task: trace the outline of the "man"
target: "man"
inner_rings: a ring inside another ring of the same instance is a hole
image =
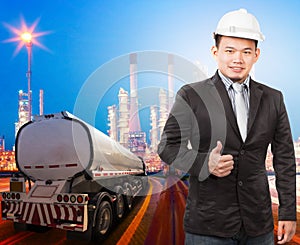
[[[276,175],[276,186],[279,198],[278,225],[278,244],[283,244],[291,240],[295,233],[296,225],[296,189],[294,148],[287,114],[281,92],[254,81],[249,75],[250,70],[259,57],[260,50],[257,46],[258,41],[263,41],[264,37],[260,31],[259,23],[254,16],[243,9],[225,14],[221,19],[214,34],[215,44],[210,51],[218,64],[218,70],[214,76],[204,81],[183,86],[178,92],[175,102],[165,126],[158,149],[159,154],[162,160],[179,168],[186,170],[190,175],[189,194],[187,200],[184,221],[184,227],[186,234],[186,244],[256,244],[267,245],[274,244],[272,209],[268,183],[265,167],[265,160],[268,147],[270,143],[273,155],[273,164]]]

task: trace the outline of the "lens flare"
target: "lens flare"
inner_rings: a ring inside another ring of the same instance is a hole
[[[35,32],[34,31],[35,29],[40,20],[40,18],[36,19],[32,25],[28,27],[23,17],[21,15],[21,25],[20,29],[17,28],[7,23],[3,23],[3,25],[13,33],[17,35],[16,36],[5,40],[3,41],[4,43],[15,42],[19,42],[12,56],[16,56],[22,48],[24,46],[28,45],[29,43],[37,46],[49,52],[51,51],[48,48],[38,41],[35,39],[38,37],[50,34],[53,31]]]

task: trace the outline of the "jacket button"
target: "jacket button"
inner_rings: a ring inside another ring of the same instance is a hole
[[[243,186],[243,182],[242,181],[238,181],[238,185],[241,186]]]
[[[241,150],[240,153],[242,155],[246,154],[245,153],[245,150]]]

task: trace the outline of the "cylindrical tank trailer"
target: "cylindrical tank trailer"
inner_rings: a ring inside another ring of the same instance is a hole
[[[105,172],[116,173],[125,172],[144,173],[144,168],[143,161],[127,149],[95,128],[67,112],[43,116],[37,116],[34,121],[26,124],[19,130],[16,140],[16,157],[17,165],[20,171],[33,180],[64,180],[72,177],[81,172],[85,172],[94,178],[106,176],[99,174]]]

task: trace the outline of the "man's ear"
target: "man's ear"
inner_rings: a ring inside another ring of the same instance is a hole
[[[216,59],[218,54],[218,49],[215,45],[211,47],[211,52],[212,56]]]
[[[255,53],[256,58],[255,56],[255,61],[256,63],[260,55],[260,49],[258,48],[256,48]]]

